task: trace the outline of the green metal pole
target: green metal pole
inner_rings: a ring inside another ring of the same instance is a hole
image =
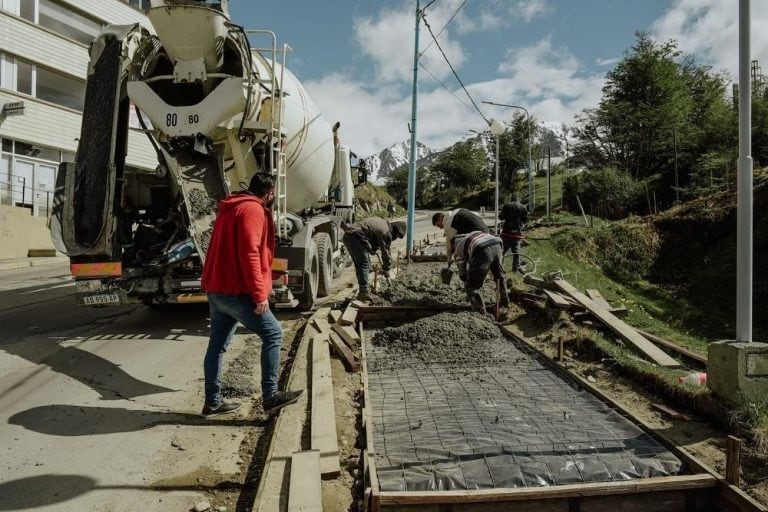
[[[415,25],[414,61],[413,72],[412,101],[412,116],[410,128],[411,132],[410,163],[408,179],[407,222],[406,252],[408,257],[412,256],[413,246],[413,237],[415,226],[415,204],[416,174],[417,146],[417,123],[418,77],[419,43],[419,33],[420,17],[421,13],[419,0],[416,0]]]

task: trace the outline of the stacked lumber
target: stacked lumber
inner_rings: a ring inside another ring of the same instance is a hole
[[[657,365],[669,368],[679,368],[681,364],[658,347],[651,339],[620,319],[627,314],[627,308],[614,308],[597,289],[587,289],[585,294],[560,277],[550,280],[541,279],[533,276],[525,276],[525,282],[542,290],[542,294],[551,307],[571,312],[576,320],[583,320],[587,319],[597,321],[614,332],[630,346]]]

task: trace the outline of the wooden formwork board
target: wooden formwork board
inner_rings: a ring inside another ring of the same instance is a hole
[[[499,511],[532,512],[643,512],[651,510],[671,512],[768,512],[766,508],[757,503],[741,490],[725,481],[721,476],[626,411],[586,381],[575,376],[530,346],[526,340],[521,340],[541,356],[547,365],[565,377],[575,380],[599,399],[641,428],[677,456],[691,474],[620,482],[595,483],[546,487],[478,490],[397,492],[381,491],[376,472],[372,414],[370,403],[364,322],[360,321],[359,328],[362,341],[363,419],[366,443],[363,455],[368,487],[365,494],[370,497],[369,510],[376,512],[386,511],[409,512],[480,512]],[[380,311],[375,320],[390,319]],[[521,339],[513,332],[503,329],[506,334]]]

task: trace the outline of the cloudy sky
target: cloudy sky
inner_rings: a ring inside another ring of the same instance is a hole
[[[509,119],[514,110],[497,110],[480,102],[484,100],[525,106],[541,122],[570,123],[577,112],[598,102],[606,73],[633,43],[637,31],[648,31],[658,40],[676,39],[683,51],[696,55],[697,61],[738,76],[738,1],[726,0],[420,0],[429,26],[471,95],[487,118]],[[274,4],[244,0],[230,0],[233,21],[249,28],[266,28],[276,32],[280,44],[287,43],[295,50],[289,57],[289,68],[298,76],[329,122],[342,121],[342,140],[362,157],[409,138],[416,0],[287,0]],[[471,129],[482,130],[487,124],[472,107],[422,21],[420,31],[419,105],[418,140],[435,149],[454,143]],[[753,56],[768,66],[768,31],[752,30]],[[768,25],[768,3],[764,0],[752,0],[752,27]]]

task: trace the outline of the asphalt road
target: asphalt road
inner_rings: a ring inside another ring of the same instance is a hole
[[[252,412],[247,406],[240,415],[224,419],[203,419],[198,415],[202,405],[202,360],[208,337],[207,307],[189,305],[155,311],[142,306],[90,308],[76,305],[73,295],[76,289],[65,264],[0,271],[0,510],[111,511],[133,510],[151,511],[188,510],[205,497],[206,482],[243,481],[238,465],[243,455],[240,450],[247,432],[253,429]],[[416,222],[415,240],[437,231],[425,215]],[[244,349],[247,333],[236,335],[226,359],[234,358]],[[350,274],[338,283],[344,290],[351,284]],[[259,367],[254,367],[253,378],[258,379]]]

